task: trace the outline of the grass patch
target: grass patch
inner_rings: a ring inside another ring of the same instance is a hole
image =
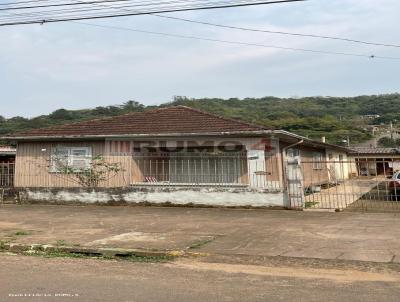
[[[17,236],[26,236],[31,235],[31,232],[25,231],[17,231],[12,235]]]
[[[70,253],[59,251],[46,252],[44,251],[26,251],[28,252],[24,252],[21,254],[28,256],[39,256],[47,258],[59,258],[57,257],[64,258],[95,258],[90,256],[78,253]]]
[[[2,240],[0,240],[0,251],[5,251],[6,249],[6,244],[9,242]]]
[[[68,243],[64,240],[57,240],[55,245],[58,246],[66,246],[67,244]]]
[[[318,202],[305,202],[304,206],[306,209],[313,208],[320,203]]]
[[[188,249],[196,249],[201,247],[213,241],[215,239],[213,238],[206,238],[208,239],[203,239],[196,241],[189,246]]]
[[[171,261],[175,259],[175,257],[173,256],[143,256],[131,255],[127,257],[123,257],[122,259],[132,262],[136,262],[153,263],[159,263]]]
[[[153,263],[165,262],[174,260],[176,258],[173,256],[140,256],[134,255],[114,256],[116,257],[111,256],[107,256],[100,254],[79,253],[75,252],[66,252],[59,250],[61,251],[27,251],[22,253],[23,255],[30,256],[37,256],[47,258],[72,258],[89,259],[112,260],[119,260],[132,262]],[[0,248],[1,251],[1,245]]]
[[[6,244],[8,244],[16,240],[16,238],[14,237],[7,237],[3,239],[0,239],[0,251],[1,251],[5,250],[6,246]]]
[[[57,240],[55,244],[56,246],[61,247],[69,246],[72,247],[78,247],[81,245],[77,243],[70,243],[64,240]]]

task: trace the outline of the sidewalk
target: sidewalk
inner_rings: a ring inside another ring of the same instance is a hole
[[[48,244],[63,246],[97,247],[160,250],[187,250],[222,255],[277,256],[383,262],[400,262],[400,240],[398,235],[400,228],[400,215],[395,213],[358,213],[350,212],[334,213],[258,210],[229,209],[134,207],[84,206],[7,205],[1,205],[0,210],[0,241],[24,244]]]

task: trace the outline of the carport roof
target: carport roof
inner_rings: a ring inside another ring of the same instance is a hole
[[[360,154],[377,155],[381,155],[379,154],[385,155],[389,155],[393,154],[396,155],[400,155],[400,148],[383,148],[363,147],[352,147],[350,148],[349,149],[351,154]]]

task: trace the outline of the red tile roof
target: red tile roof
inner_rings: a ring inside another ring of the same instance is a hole
[[[9,138],[50,137],[89,136],[138,135],[165,134],[197,134],[227,132],[246,132],[266,130],[266,128],[241,121],[222,117],[195,109],[183,106],[178,106],[174,107],[169,107],[147,111],[133,113],[107,118],[87,121],[20,132],[10,135]]]
[[[382,148],[364,147],[350,147],[349,149],[351,154],[360,154],[358,155],[367,154],[371,154],[369,155],[378,154],[400,154],[400,148]]]

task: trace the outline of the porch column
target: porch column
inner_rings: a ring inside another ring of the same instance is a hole
[[[266,174],[267,174],[266,170],[265,151],[263,150],[253,150],[251,149],[247,151],[248,176],[250,187],[257,188],[262,188],[266,187]]]
[[[250,141],[246,142],[247,160],[247,166],[248,174],[249,186],[253,188],[267,188],[267,171],[266,154],[266,150],[270,149],[272,144],[270,138],[255,138]]]

